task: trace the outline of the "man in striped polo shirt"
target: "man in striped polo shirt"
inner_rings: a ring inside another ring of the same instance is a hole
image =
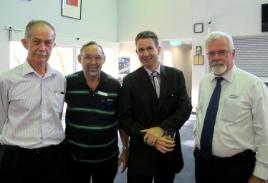
[[[126,167],[127,155],[128,139],[127,135],[121,130],[119,130],[123,146],[122,152],[118,160],[119,151],[118,148],[118,130],[119,128],[116,115],[118,95],[121,87],[118,81],[102,71],[100,70],[105,61],[105,57],[104,52],[101,46],[95,42],[90,42],[82,46],[78,58],[83,70],[67,76],[67,90],[65,100],[68,105],[66,113],[66,137],[69,153],[68,160],[69,164],[68,169],[68,174],[70,182],[88,183],[92,177],[93,182],[112,183],[116,175],[118,164],[123,163],[123,171]]]

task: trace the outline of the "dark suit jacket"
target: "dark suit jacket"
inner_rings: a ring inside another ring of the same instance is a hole
[[[186,90],[184,77],[182,72],[174,68],[163,66],[161,64],[160,71],[160,98],[158,99],[154,88],[152,82],[145,69],[141,67],[135,71],[127,75],[123,80],[123,85],[119,100],[119,108],[118,113],[120,125],[127,133],[130,137],[130,147],[129,162],[128,166],[129,170],[146,175],[154,175],[159,171],[159,167],[163,166],[163,162],[168,164],[175,172],[179,172],[182,169],[183,165],[179,135],[179,130],[189,117],[192,109]],[[149,128],[158,126],[164,129],[174,129],[178,131],[176,140],[176,146],[175,150],[169,153],[163,154],[154,148],[149,146],[143,142],[143,135],[140,130]]]

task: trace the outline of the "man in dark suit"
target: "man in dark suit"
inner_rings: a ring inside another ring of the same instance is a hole
[[[167,67],[160,64],[158,57],[160,53],[160,48],[157,36],[154,32],[149,31],[145,31],[138,34],[135,39],[136,47],[136,52],[143,66],[126,76],[123,80],[123,86],[119,101],[119,121],[122,126],[130,137],[128,173],[127,175],[128,183],[150,183],[154,180],[155,183],[173,183],[176,174],[183,168],[183,161],[181,152],[180,137],[178,131],[189,117],[191,112],[192,107],[187,96],[184,77],[182,72],[174,68]],[[171,130],[176,131],[176,138],[169,140],[164,134],[165,130]],[[154,74],[155,79],[150,75]],[[160,93],[158,87],[160,84]]]

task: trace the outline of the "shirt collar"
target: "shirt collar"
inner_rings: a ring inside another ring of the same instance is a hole
[[[225,78],[223,79],[229,82],[233,82],[232,81],[234,77],[234,74],[237,68],[234,64],[232,68],[232,69],[225,73],[224,75],[220,76],[221,77]],[[210,80],[213,81],[216,77],[220,77],[218,76],[213,73],[212,74]]]
[[[27,60],[23,63],[23,67],[22,74],[24,77],[25,75],[33,73],[40,77],[38,73],[33,69]],[[47,70],[45,75],[44,78],[47,77],[51,76],[56,75],[56,71],[55,70],[51,68],[49,64],[47,64]]]
[[[144,68],[149,76],[151,76],[152,73],[153,72],[145,67]],[[160,75],[160,63],[155,71]]]

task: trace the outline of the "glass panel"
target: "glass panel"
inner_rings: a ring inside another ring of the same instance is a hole
[[[11,41],[10,44],[10,65],[9,63],[10,68],[13,68],[18,65],[22,63],[26,60],[27,55],[27,51],[26,50],[23,46],[21,42],[18,41],[14,42],[16,41]]]
[[[119,51],[115,49],[110,49],[104,48],[105,55],[106,57],[105,62],[102,68],[103,71],[112,76],[115,78],[118,78],[119,77],[118,62],[118,53]]]
[[[78,62],[78,56],[80,53],[80,48],[77,48],[76,51],[75,63],[76,67],[76,71],[78,71],[82,70],[81,64]]]
[[[73,48],[69,47],[55,47],[52,52],[49,60],[50,66],[59,71],[64,75],[66,75],[70,74],[74,72],[74,64],[73,60],[74,56]],[[10,42],[10,68],[13,68],[18,65],[22,63],[26,60],[27,54],[27,50],[22,46],[21,42],[17,41],[15,42]]]
[[[63,75],[67,75],[73,73],[74,71],[74,64],[73,59],[74,57],[73,48],[65,47],[55,47],[52,52],[51,56],[49,60],[50,65],[57,70],[59,70]]]
[[[61,72],[63,75],[67,75],[80,70],[82,69],[81,64],[79,64],[78,60],[78,56],[80,52],[80,48],[74,47],[70,47],[56,46],[53,50],[50,57],[49,62],[51,66],[52,67],[57,70]],[[118,72],[118,60],[119,50],[115,49],[104,48],[105,56],[106,54],[106,59],[104,64],[102,70],[108,74],[116,78],[120,76]],[[18,65],[22,63],[26,60],[27,54],[27,50],[22,46],[21,42],[17,41],[15,42],[10,42],[10,68],[13,68]]]
[[[163,64],[170,67],[173,67],[172,60],[173,60],[172,56],[172,52],[170,51],[164,51],[163,55],[164,59],[164,63]]]

